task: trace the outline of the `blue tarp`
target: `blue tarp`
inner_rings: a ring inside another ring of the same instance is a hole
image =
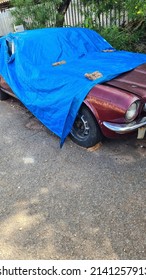
[[[71,129],[79,108],[88,93],[94,85],[107,81],[146,62],[146,55],[142,54],[132,53],[124,51],[117,51],[105,40],[97,32],[84,28],[47,28],[35,30],[26,31],[19,33],[11,33],[0,39],[0,73],[12,89],[16,95],[29,110],[48,128],[61,138],[61,146]],[[92,81],[84,77],[85,73],[91,73],[95,71],[102,73],[102,77]],[[8,46],[7,41],[14,43],[15,48],[13,56],[8,51]],[[52,66],[53,63],[63,61],[67,63],[57,66]],[[106,50],[113,50],[113,52],[103,52]]]

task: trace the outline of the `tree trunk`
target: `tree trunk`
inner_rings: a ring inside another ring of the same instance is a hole
[[[72,0],[63,0],[60,4],[57,11],[56,20],[56,26],[58,27],[62,27],[64,22],[64,17],[67,10],[71,1]]]

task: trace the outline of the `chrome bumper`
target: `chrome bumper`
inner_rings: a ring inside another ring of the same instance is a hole
[[[143,117],[142,119],[138,121],[134,121],[130,123],[120,124],[108,122],[104,121],[103,124],[104,126],[110,130],[115,132],[116,133],[121,134],[125,134],[133,131],[143,127],[146,126],[146,117]]]

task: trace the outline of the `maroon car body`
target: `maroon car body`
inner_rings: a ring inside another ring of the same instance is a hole
[[[103,134],[107,137],[117,137],[118,134],[125,134],[133,131],[139,128],[132,129],[132,125],[133,125],[137,122],[141,121],[142,117],[146,117],[146,63],[140,66],[129,72],[125,73],[110,81],[100,85],[96,85],[90,92],[85,100],[85,103],[90,109],[94,115],[100,127]],[[127,110],[134,101],[138,101],[140,102],[137,114],[134,120],[129,122],[125,120],[125,114]],[[116,131],[116,129],[110,127],[108,123],[120,125],[124,126],[123,125],[127,126],[127,130]],[[140,123],[140,128],[142,125]]]
[[[103,135],[109,138],[113,138],[118,136],[121,134],[125,134],[130,133],[137,130],[139,133],[138,137],[143,139],[146,125],[146,64],[144,64],[131,71],[123,74],[114,79],[107,82],[103,84],[94,86],[87,96],[85,100],[83,105],[86,109],[78,116],[74,124],[73,130],[71,132],[71,137],[73,141],[82,146],[87,147],[93,146],[101,140]],[[91,137],[94,133],[94,128],[90,129],[90,122],[88,119],[88,115],[85,114],[87,109],[90,115],[93,119],[95,125],[95,122],[99,129],[96,134],[100,134],[100,137],[93,137],[97,139],[89,141],[84,141]],[[14,94],[2,77],[0,77],[0,82],[1,98],[3,93],[8,94],[14,96]],[[131,109],[132,104],[136,105],[135,110],[135,114],[128,119],[126,117],[127,111]]]

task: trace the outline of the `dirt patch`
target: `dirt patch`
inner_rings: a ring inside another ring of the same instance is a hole
[[[32,115],[31,120],[30,118],[28,122],[25,126],[25,127],[31,130],[36,130],[41,131],[45,129],[44,125],[40,122],[34,117]]]

